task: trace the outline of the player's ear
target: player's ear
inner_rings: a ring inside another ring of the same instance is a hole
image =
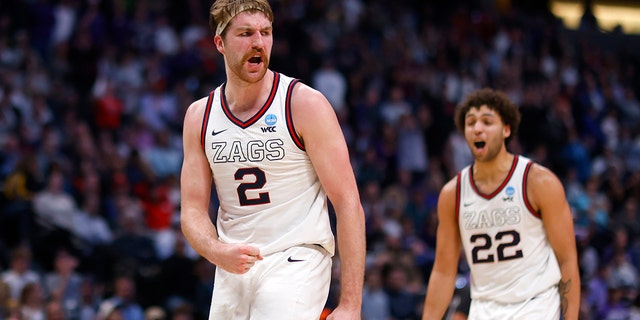
[[[511,133],[511,126],[509,125],[505,125],[503,128],[503,134],[504,138],[506,138],[510,137]]]
[[[215,45],[217,50],[222,54],[224,55],[224,43],[221,35],[215,35],[213,39]]]

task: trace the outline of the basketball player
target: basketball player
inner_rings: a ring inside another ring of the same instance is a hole
[[[210,24],[216,49],[224,56],[226,82],[192,104],[185,115],[183,136],[184,160],[181,177],[182,207],[181,217],[182,229],[189,243],[204,257],[217,266],[209,319],[319,319],[328,297],[334,251],[334,239],[328,215],[328,199],[334,207],[337,221],[337,245],[340,256],[340,296],[338,305],[327,319],[360,319],[365,251],[364,215],[348,154],[346,143],[333,108],[320,92],[292,78],[269,69],[269,61],[273,43],[272,30],[273,12],[267,0],[217,0],[210,8]],[[215,186],[220,204],[216,224],[212,223],[208,212],[212,182]]]
[[[490,89],[482,89],[472,93],[456,108],[455,125],[463,133],[474,158],[474,162],[462,170],[444,186],[439,196],[438,209],[439,224],[437,234],[435,263],[429,281],[422,319],[441,319],[449,305],[454,289],[460,250],[463,250],[470,267],[471,287],[471,303],[469,319],[560,319],[561,315],[568,320],[577,320],[580,297],[580,283],[572,217],[561,182],[550,170],[520,155],[509,153],[506,148],[507,142],[516,135],[520,119],[519,110],[504,93]]]

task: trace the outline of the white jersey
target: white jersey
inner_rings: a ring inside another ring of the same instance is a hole
[[[471,271],[471,291],[472,299],[489,300],[505,303],[517,303],[536,296],[559,283],[561,276],[558,262],[553,250],[549,243],[540,215],[533,210],[526,196],[526,185],[528,172],[533,162],[522,156],[515,155],[510,172],[502,184],[492,194],[485,194],[479,191],[474,182],[472,165],[466,167],[457,175],[456,211],[463,248]]]
[[[334,251],[334,238],[329,222],[327,198],[301,140],[296,133],[292,119],[290,103],[292,91],[298,80],[274,72],[273,87],[267,100],[255,115],[246,121],[239,120],[229,111],[224,94],[224,84],[212,91],[207,102],[201,137],[201,141],[212,170],[216,190],[220,203],[216,225],[220,241],[227,243],[247,243],[259,247],[263,256],[298,245],[309,244],[321,245],[332,255]]]

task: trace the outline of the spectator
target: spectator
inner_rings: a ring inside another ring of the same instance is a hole
[[[459,132],[455,131],[449,135],[446,143],[445,156],[447,160],[446,163],[450,163],[452,168],[448,168],[448,175],[452,175],[458,172],[463,168],[473,162],[473,158],[471,153],[468,148],[463,136]]]
[[[205,259],[200,257],[195,260],[194,273],[196,275],[197,281],[196,287],[194,291],[194,312],[198,315],[203,318],[208,316],[214,279],[215,266]]]
[[[136,184],[130,182],[126,175],[121,173],[119,173],[114,176],[114,184],[111,196],[107,201],[107,211],[105,214],[110,226],[116,230],[121,228],[120,223],[122,218],[127,216],[136,217],[143,217],[144,213],[142,203],[142,197],[147,191],[149,182],[143,180]]]
[[[609,284],[607,283],[610,276],[611,267],[607,264],[603,264],[598,267],[597,272],[594,277],[590,278],[587,283],[587,291],[585,297],[587,302],[586,307],[595,314],[602,314],[606,307],[608,296]]]
[[[30,155],[25,155],[19,161],[14,171],[10,173],[5,181],[3,197],[3,212],[0,216],[0,230],[7,245],[14,246],[21,242],[25,242],[29,241],[33,220],[33,197],[39,190],[40,186],[38,173],[35,158]]]
[[[420,297],[408,290],[408,274],[404,266],[392,262],[385,266],[383,271],[383,275],[385,291],[389,298],[390,314],[393,319],[398,319],[413,320],[418,319],[419,299]]]
[[[26,285],[30,283],[40,283],[41,279],[40,273],[35,270],[32,265],[32,253],[30,248],[25,246],[20,246],[13,249],[11,253],[10,264],[10,269],[4,271],[1,275],[1,280],[9,286],[11,298],[18,302],[21,292]]]
[[[344,76],[336,67],[334,58],[330,57],[325,57],[321,67],[313,75],[312,81],[311,85],[325,95],[333,108],[334,108],[337,114],[343,117],[346,112],[347,105],[346,104],[347,82]]]
[[[362,318],[368,320],[390,320],[390,312],[389,297],[384,290],[384,286],[381,267],[377,266],[372,266],[367,269],[363,291]]]
[[[174,320],[193,320],[194,316],[191,305],[188,303],[183,303],[178,305],[171,309],[171,319]]]
[[[27,151],[21,149],[21,144],[18,135],[12,132],[5,136],[0,138],[0,146],[4,147],[0,153],[0,177],[7,179],[11,173],[19,167],[21,159],[27,156],[24,151]]]
[[[115,132],[122,124],[122,120],[125,109],[124,103],[118,96],[116,91],[115,84],[108,80],[103,80],[97,83],[101,85],[99,91],[96,95],[94,103],[94,122],[98,130],[105,130],[108,132]]]
[[[121,315],[122,319],[131,320],[144,320],[144,311],[140,304],[138,304],[136,294],[136,285],[133,278],[126,276],[117,276],[113,283],[114,286],[112,295],[101,303],[99,315],[104,315],[105,319],[112,319],[111,310],[112,312],[115,307]]]
[[[162,69],[160,65],[161,60],[159,56],[152,56],[148,58],[149,67],[149,75],[154,82],[150,83],[149,91],[143,92],[139,102],[140,108],[138,116],[139,121],[143,122],[151,131],[155,132],[165,130],[169,128],[173,125],[177,118],[176,110],[178,110],[176,103],[176,96],[167,90],[167,86],[166,79],[159,73]]]
[[[379,128],[380,118],[379,110],[381,102],[381,93],[378,87],[371,86],[365,89],[364,97],[359,100],[352,113],[354,118],[356,131],[360,133],[364,136],[364,141],[360,142],[367,146],[372,134]],[[360,153],[370,149],[368,148],[362,148],[358,145],[356,148]]]
[[[155,246],[152,238],[148,235],[147,230],[144,226],[143,217],[141,216],[127,214],[121,217],[119,226],[121,227],[119,234],[115,237],[112,246],[116,259],[114,267],[119,268],[124,268],[123,272],[136,272],[140,266],[150,266],[158,262],[158,258]]]
[[[589,154],[589,151],[582,141],[578,138],[578,133],[574,131],[570,131],[568,137],[568,142],[562,150],[562,156],[565,161],[567,161],[567,165],[575,168],[581,183],[585,183],[590,177],[591,162]]]
[[[151,306],[145,310],[145,320],[167,320],[167,315],[163,308],[156,306]]]
[[[599,177],[595,176],[587,180],[585,184],[585,194],[587,202],[586,212],[592,222],[600,230],[605,230],[608,226],[610,222],[610,217],[611,205],[610,201],[600,189],[600,181]]]
[[[60,228],[67,231],[73,229],[73,221],[77,213],[77,205],[75,200],[70,193],[65,190],[65,181],[64,174],[58,167],[53,167],[49,173],[47,178],[46,187],[34,195],[33,202],[34,210],[36,217],[38,223],[46,229],[53,229]]]
[[[182,164],[182,153],[179,145],[177,148],[172,132],[167,129],[154,132],[155,142],[148,150],[142,154],[146,163],[148,163],[156,178],[163,179],[173,176],[179,176],[180,169]]]
[[[46,302],[45,307],[45,319],[48,320],[63,320],[65,319],[65,315],[63,307],[61,302],[57,300],[50,300]]]
[[[397,144],[398,170],[403,171],[408,171],[418,180],[423,178],[428,168],[429,164],[428,157],[429,157],[427,145],[423,132],[416,119],[408,113],[400,117],[398,125],[399,125],[397,138],[398,140]]]
[[[384,180],[384,169],[381,164],[381,162],[378,158],[375,149],[369,148],[364,151],[361,162],[359,165],[358,174],[356,178],[361,190],[364,190],[364,186],[368,185],[370,183],[376,183]]]
[[[630,308],[629,313],[629,320],[640,320],[640,295],[639,295],[634,299],[633,303]]]
[[[39,179],[43,179],[42,175],[48,171],[50,167],[59,166],[63,171],[68,172],[71,168],[71,161],[68,154],[65,156],[63,148],[65,144],[64,138],[64,134],[54,126],[50,124],[50,126],[45,127],[42,133],[41,146],[35,154],[36,162],[36,170]]]
[[[618,101],[621,113],[622,125],[632,128],[637,127],[638,121],[640,121],[640,102],[637,97],[636,91],[630,86],[626,86],[624,89],[624,97]]]
[[[98,285],[95,280],[87,276],[83,276],[83,281],[80,288],[80,301],[77,310],[78,320],[95,320],[100,306],[100,298],[102,294],[101,285]]]
[[[175,208],[173,203],[168,199],[168,188],[165,182],[152,185],[149,190],[147,196],[142,199],[142,207],[144,211],[144,215],[147,228],[155,232],[159,232],[168,230],[174,220],[174,214]]]
[[[155,29],[154,46],[161,54],[169,56],[175,55],[178,52],[180,44],[180,39],[175,29],[169,23],[169,17],[164,15],[158,15],[155,20]]]
[[[5,142],[11,134],[13,132],[18,128],[20,119],[18,112],[14,106],[11,100],[10,91],[10,87],[5,85],[0,87],[0,141]],[[8,51],[6,47],[4,47],[3,53],[5,53],[4,56],[7,56]],[[0,41],[0,43],[4,46],[6,46],[6,41]]]
[[[59,301],[66,318],[72,318],[76,319],[78,316],[78,308],[81,303],[81,288],[83,281],[83,277],[75,271],[79,263],[78,258],[73,255],[67,248],[59,248],[56,252],[53,263],[53,269],[44,275],[44,290],[50,300]]]
[[[620,290],[621,298],[629,300],[629,294],[635,297],[635,293],[637,293],[639,283],[637,271],[637,268],[630,263],[629,258],[625,250],[617,250],[612,257],[612,263],[610,273],[608,280],[608,284],[610,288],[614,288]]]
[[[123,314],[122,305],[111,301],[104,301],[100,306],[98,311],[96,315],[96,320],[124,320],[126,319]]]
[[[173,254],[161,262],[161,272],[159,281],[161,288],[164,305],[170,310],[177,306],[178,304],[191,301],[194,301],[196,289],[198,283],[198,279],[195,272],[196,264],[196,259],[188,255],[189,248],[188,244],[180,232],[180,236],[176,236],[175,247]]]
[[[387,124],[394,126],[396,126],[404,114],[405,115],[410,115],[412,111],[412,107],[406,99],[404,89],[399,86],[395,86],[389,90],[389,97],[382,102],[379,110],[382,120]]]
[[[45,297],[42,289],[40,283],[36,282],[30,282],[23,287],[20,295],[19,304],[21,319],[38,320],[49,320],[44,316],[46,315],[45,304]]]
[[[622,319],[627,319],[629,316],[629,306],[628,302],[623,299],[622,293],[622,288],[617,286],[616,284],[610,284],[608,288],[607,300],[601,313],[596,316],[597,319],[609,320]]]
[[[95,192],[86,193],[81,207],[74,218],[73,225],[73,233],[79,237],[88,246],[88,251],[97,246],[104,246],[112,243],[114,236],[108,222],[101,213],[100,208],[100,201],[99,194]]]
[[[26,110],[24,114],[21,115],[22,123],[22,128],[21,133],[23,138],[31,144],[38,144],[40,139],[46,127],[53,123],[54,117],[50,107],[47,102],[45,96],[42,94],[36,94],[31,100],[31,107]]]
[[[7,319],[15,315],[12,314],[15,313],[15,306],[17,305],[17,301],[12,299],[11,296],[10,288],[5,282],[0,280],[0,318]]]

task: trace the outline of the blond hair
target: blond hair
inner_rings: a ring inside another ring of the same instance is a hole
[[[222,35],[231,20],[238,14],[244,11],[258,11],[264,13],[271,23],[274,18],[273,12],[269,3],[267,0],[217,0],[210,6],[209,19],[210,31],[215,35]]]

